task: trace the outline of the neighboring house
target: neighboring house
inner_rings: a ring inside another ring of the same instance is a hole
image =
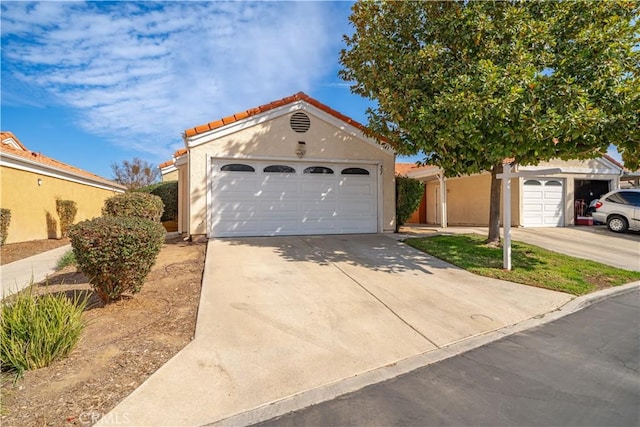
[[[30,151],[10,132],[1,132],[0,157],[0,184],[1,188],[0,207],[10,209],[11,219],[6,243],[11,243],[60,237],[59,219],[56,210],[56,199],[71,200],[77,203],[77,211],[75,222],[99,216],[105,199],[126,190],[124,186],[35,152]]]
[[[512,225],[526,227],[559,227],[573,225],[582,208],[588,205],[590,201],[611,190],[619,188],[619,181],[624,168],[608,155],[600,158],[587,160],[554,160],[543,162],[536,166],[519,166],[515,170],[526,171],[533,171],[552,168],[560,168],[560,173],[548,176],[535,176],[513,179],[511,183],[512,193]],[[397,173],[425,181],[425,193],[419,208],[408,222],[439,225],[488,226],[491,175],[487,172],[481,174],[445,179],[440,168],[433,166],[418,167],[414,165],[400,163],[396,165]]]
[[[174,159],[162,163],[158,166],[160,170],[162,182],[174,181],[178,181],[178,170],[174,163]]]
[[[179,173],[179,231],[194,235],[206,235],[210,237],[366,233],[394,232],[395,223],[394,151],[367,136],[364,126],[301,92],[292,96],[187,130],[183,134],[186,150],[175,152],[173,163]]]

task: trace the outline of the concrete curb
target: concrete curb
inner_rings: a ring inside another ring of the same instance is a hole
[[[589,306],[610,298],[640,289],[640,280],[613,288],[607,289],[573,299],[554,311],[503,328],[467,338],[438,349],[423,353],[371,371],[314,389],[304,391],[288,397],[262,405],[253,409],[236,414],[229,417],[206,425],[220,427],[249,425],[268,420],[295,411],[336,398],[345,394],[359,390],[367,386],[391,379],[419,368],[442,361],[517,333],[546,324],[581,310]]]

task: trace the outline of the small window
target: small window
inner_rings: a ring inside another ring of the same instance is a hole
[[[244,164],[227,164],[221,167],[221,171],[243,172],[255,172],[255,169],[251,166]]]
[[[351,168],[346,168],[341,171],[342,175],[367,175],[371,174],[367,170],[362,168],[353,167]]]
[[[304,170],[305,175],[306,174],[332,174],[335,172],[331,169],[326,167],[320,166],[312,166],[314,167],[309,167]]]
[[[524,182],[524,185],[539,186],[541,186],[542,185],[540,181],[534,180],[528,180]]]
[[[548,181],[546,184],[546,186],[562,186],[562,183],[558,181],[552,180],[553,181]]]
[[[266,173],[296,173],[295,169],[289,166],[283,165],[273,165],[265,167],[263,171]]]

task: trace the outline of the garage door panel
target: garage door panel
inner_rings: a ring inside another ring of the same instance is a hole
[[[564,223],[564,208],[563,203],[564,197],[563,182],[555,178],[532,178],[524,181],[523,190],[523,225],[531,227],[543,227],[562,226]]]
[[[271,163],[257,161],[248,163],[255,171],[219,171],[224,162],[213,162],[210,189],[210,235],[222,237],[243,236],[352,233],[373,233],[378,231],[378,211],[377,176],[372,173],[366,174],[361,171],[377,171],[376,166],[366,165],[353,166],[361,169],[348,171],[359,175],[341,175],[342,171],[350,165],[295,163],[277,162],[282,165],[295,169],[298,173],[279,173],[269,172]],[[303,173],[304,170],[320,171],[330,168],[335,174]]]
[[[347,182],[342,182],[339,188],[339,194],[347,196],[371,196],[375,194],[374,184],[370,182],[358,182],[351,181]]]

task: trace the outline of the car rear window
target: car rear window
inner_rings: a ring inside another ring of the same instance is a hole
[[[638,192],[624,191],[620,191],[609,196],[606,200],[613,203],[623,204],[628,205],[632,205],[640,208],[640,193]]]

